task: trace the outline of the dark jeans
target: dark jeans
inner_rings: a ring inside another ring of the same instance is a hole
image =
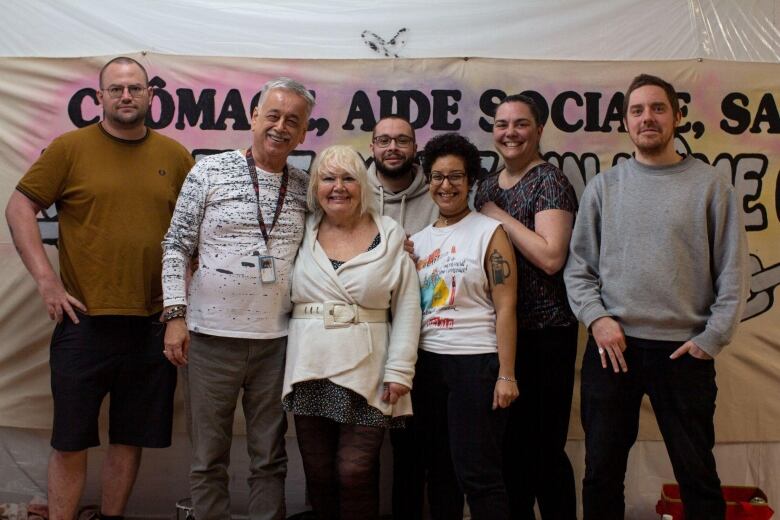
[[[643,394],[648,394],[678,482],[687,520],[721,520],[725,518],[725,508],[712,450],[714,443],[713,419],[716,393],[714,361],[699,360],[687,354],[676,360],[669,359],[669,355],[680,346],[680,342],[656,341],[626,337],[627,348],[624,354],[629,372],[616,374],[610,366],[602,369],[595,341],[590,337],[582,366],[581,415],[586,437],[586,470],[583,482],[583,507],[585,520],[615,520],[624,518],[624,479],[629,451],[637,438],[640,406]]]
[[[426,478],[426,462],[421,421],[414,417],[410,417],[405,428],[390,429],[390,436],[393,452],[393,468],[392,511],[394,520],[423,520],[424,494]],[[428,501],[437,512],[436,518],[461,518],[464,506],[463,492],[458,488],[453,475],[452,486],[440,486],[432,493],[429,485]],[[415,390],[412,390],[413,400]]]
[[[565,451],[571,408],[577,347],[578,323],[567,327],[553,327],[537,330],[518,330],[516,372],[519,388],[519,397],[510,407],[504,443],[504,477],[510,504],[511,518],[515,520],[535,520],[534,504],[537,500],[542,518],[546,520],[576,520],[576,495],[573,469]]]
[[[419,351],[412,399],[416,418],[421,424],[429,474],[428,482],[432,519],[437,520],[462,519],[463,513],[448,499],[453,496],[455,486],[465,493],[470,507],[471,518],[475,520],[505,520],[509,519],[507,498],[502,475],[502,441],[506,419],[506,410],[492,411],[493,394],[499,367],[497,354],[467,355],[444,355]]]
[[[422,520],[423,496],[425,484],[425,469],[422,446],[418,441],[417,424],[413,417],[407,420],[406,428],[390,429],[390,437],[392,446],[393,468],[392,493],[392,512],[394,520]]]

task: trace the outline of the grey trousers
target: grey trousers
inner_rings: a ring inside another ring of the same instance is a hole
[[[250,465],[248,483],[250,490],[248,512],[250,520],[282,520],[285,516],[284,488],[287,466],[284,438],[287,426],[286,417],[281,404],[281,392],[283,381],[287,337],[265,340],[230,338],[192,334],[187,371],[187,378],[190,402],[193,455],[190,475],[191,495],[195,517],[199,520],[230,520],[229,476],[228,472],[234,412],[240,392],[243,388],[243,405],[247,430],[247,443]]]

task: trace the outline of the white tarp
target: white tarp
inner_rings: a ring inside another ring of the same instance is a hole
[[[654,60],[702,58],[721,60],[780,62],[780,4],[773,0],[606,0],[498,0],[479,2],[465,0],[391,1],[332,0],[326,3],[313,0],[165,0],[100,0],[5,0],[0,21],[0,55],[26,57],[73,57],[113,55],[145,51],[178,55],[319,59],[361,59],[396,55],[402,58],[476,57],[571,60]]]
[[[408,1],[334,0],[327,2],[288,0],[122,0],[3,0],[0,21],[0,57],[64,58],[132,54],[144,51],[185,56],[220,56],[283,59],[340,59],[474,57],[537,60],[643,61],[702,59],[780,63],[780,2],[773,0],[652,0],[584,1],[580,0]],[[172,517],[175,501],[187,493],[186,470],[189,453],[185,434],[177,433],[172,449],[148,452],[128,511],[134,515]],[[17,428],[0,428],[0,500],[22,499],[45,491],[48,431]],[[780,442],[718,444],[716,456],[724,482],[762,485],[777,510],[780,499]],[[659,442],[640,441],[630,457],[627,485],[630,518],[656,519],[652,510],[662,482],[675,479]],[[240,436],[234,449],[231,485],[236,512],[246,511],[246,461]],[[288,435],[291,457],[288,496],[291,513],[303,507],[303,482],[292,431]],[[39,322],[21,312],[0,315],[0,322],[30,336]],[[92,502],[98,499],[98,466],[103,448],[93,450],[85,499]],[[0,113],[30,94],[29,85],[18,85],[0,100]],[[581,440],[568,444],[578,478],[582,476],[583,452]],[[0,295],[10,297],[21,279],[7,279],[0,282]],[[16,393],[21,406],[42,409],[50,404]],[[45,350],[17,353],[31,365],[42,362]],[[9,139],[0,148],[15,150],[31,145]],[[776,345],[778,339],[755,334],[758,340]],[[725,394],[718,406],[738,406]],[[392,62],[388,62],[388,76],[394,73]],[[24,169],[6,164],[20,175]]]

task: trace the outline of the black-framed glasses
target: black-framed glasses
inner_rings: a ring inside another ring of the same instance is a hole
[[[438,173],[433,173],[430,177],[430,183],[436,185],[441,185],[446,178],[452,186],[461,185],[466,180],[467,176],[465,173],[450,173],[449,175],[445,175]]]
[[[380,136],[375,136],[372,140],[375,145],[381,148],[386,148],[395,140],[397,147],[407,147],[413,144],[415,140],[411,137],[406,135],[401,135],[393,137],[386,135],[378,135]]]
[[[122,97],[126,88],[129,93],[132,98],[140,98],[147,89],[148,88],[140,85],[131,85],[125,86],[113,85],[109,87],[101,90],[108,93],[109,97],[113,99],[117,99]]]

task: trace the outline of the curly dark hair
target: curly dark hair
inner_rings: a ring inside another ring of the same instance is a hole
[[[422,166],[428,181],[430,183],[431,169],[436,160],[443,156],[453,155],[463,160],[469,188],[473,186],[477,180],[481,169],[481,162],[478,149],[469,139],[456,133],[446,133],[434,137],[427,142],[422,153]]]

